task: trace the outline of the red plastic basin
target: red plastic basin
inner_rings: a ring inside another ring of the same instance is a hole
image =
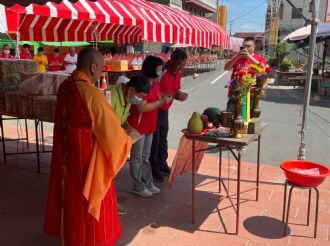
[[[280,166],[282,170],[284,170],[285,175],[288,180],[289,181],[294,184],[302,186],[311,187],[316,187],[321,184],[324,180],[330,173],[330,172],[329,168],[323,165],[316,163],[308,161],[296,160],[288,160],[283,162]],[[318,168],[320,173],[320,175],[312,175],[299,173],[293,170],[294,168],[305,169],[309,169]]]

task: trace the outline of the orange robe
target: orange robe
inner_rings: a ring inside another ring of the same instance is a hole
[[[115,188],[113,180],[125,162],[131,147],[132,141],[122,128],[120,123],[113,110],[102,93],[91,84],[86,74],[77,70],[67,80],[63,82],[58,91],[54,132],[54,142],[45,221],[44,232],[53,235],[61,235],[65,246],[109,246],[114,244],[121,234],[121,228],[117,211]]]

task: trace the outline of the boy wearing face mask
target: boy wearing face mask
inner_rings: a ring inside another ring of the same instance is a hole
[[[139,133],[128,124],[127,119],[130,113],[131,104],[136,105],[143,103],[143,97],[149,93],[150,87],[149,81],[146,77],[142,76],[135,76],[126,84],[122,83],[114,86],[111,86],[108,90],[110,93],[108,101],[111,105],[116,115],[119,119],[123,128],[132,136],[138,137]],[[118,213],[121,215],[126,215],[128,211],[127,208],[118,203],[117,205],[118,209]]]
[[[0,54],[0,58],[3,59],[13,59],[15,58],[11,55],[10,54],[10,48],[8,44],[4,44],[2,48],[2,54]]]
[[[46,65],[48,65],[48,60],[46,56],[44,55],[44,51],[43,47],[39,47],[38,49],[38,53],[33,58],[34,61],[38,62],[38,65],[37,72],[42,73],[46,72]]]
[[[64,59],[61,54],[60,55],[59,49],[55,48],[54,51],[54,55],[50,56],[48,60],[49,60],[48,70],[54,72],[60,71],[63,70],[64,60]]]
[[[146,77],[142,76],[134,76],[128,83],[124,84],[124,83],[113,86],[108,89],[110,92],[110,96],[111,104],[117,116],[121,120],[122,126],[126,122],[129,115],[131,104],[135,105],[139,104],[143,102],[143,97],[149,93],[150,87],[149,81]]]
[[[131,109],[131,113],[128,119],[129,124],[141,134],[141,137],[133,144],[130,155],[130,173],[133,180],[133,193],[143,197],[149,197],[160,192],[160,189],[154,186],[151,165],[149,160],[153,135],[157,127],[157,122],[158,108],[162,107],[169,103],[173,98],[170,96],[160,96],[160,86],[159,81],[162,76],[162,72],[163,60],[155,56],[147,56],[142,65],[142,74],[147,77],[150,83],[150,91],[147,96],[144,97],[144,102],[137,105],[132,105]]]

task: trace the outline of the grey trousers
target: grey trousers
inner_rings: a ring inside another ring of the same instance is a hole
[[[154,134],[149,134],[144,136],[133,144],[130,154],[130,173],[133,180],[134,189],[138,191],[142,191],[146,188],[151,188],[153,181],[151,166],[149,160],[150,153],[153,135]]]

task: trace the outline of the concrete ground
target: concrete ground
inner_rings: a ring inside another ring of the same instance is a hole
[[[235,214],[224,194],[217,192],[218,185],[216,177],[218,173],[216,153],[208,153],[205,157],[197,176],[197,199],[196,224],[191,224],[191,176],[187,174],[176,178],[172,189],[166,189],[164,184],[160,184],[161,193],[149,199],[142,199],[132,194],[132,185],[127,164],[117,177],[118,200],[129,209],[129,215],[121,217],[123,234],[117,245],[141,245],[145,246],[162,245],[253,245],[329,245],[330,236],[330,178],[320,188],[320,207],[317,239],[313,239],[313,226],[305,227],[308,193],[303,190],[295,190],[293,198],[289,229],[292,236],[283,237],[282,210],[284,175],[278,166],[284,159],[296,159],[299,146],[298,124],[301,120],[302,90],[285,87],[269,86],[268,95],[261,103],[262,117],[269,125],[262,137],[262,159],[260,200],[256,203],[253,191],[242,194],[241,208],[240,231],[239,236],[231,235],[234,231]],[[10,246],[46,246],[59,245],[57,239],[44,235],[42,231],[50,162],[50,154],[41,154],[41,175],[36,172],[36,157],[32,154],[8,156],[8,164],[4,164],[0,154],[0,233],[1,245]],[[226,101],[226,92],[223,87],[231,75],[220,70],[213,72],[205,73],[195,80],[190,77],[184,78],[182,88],[190,94],[189,101],[182,103],[175,103],[170,114],[170,124],[169,141],[170,151],[169,164],[172,160],[178,144],[181,129],[185,128],[192,111],[202,112],[206,107],[217,106],[224,110]],[[313,97],[307,129],[307,159],[319,162],[329,165],[330,135],[330,99]],[[243,190],[252,188],[255,177],[256,145],[252,144],[243,153],[243,157],[242,184]],[[223,174],[232,194],[235,194],[236,165],[231,159],[229,164],[225,153]],[[5,137],[16,138],[23,135],[23,121],[8,121],[5,125]],[[25,143],[13,141],[9,143],[7,151],[27,151]],[[45,124],[47,149],[51,149],[52,139],[52,124]],[[34,131],[30,121],[30,149],[34,148]],[[313,224],[315,203],[313,194],[311,224]]]
[[[308,195],[307,190],[295,190],[293,194],[289,228],[290,236],[283,236],[284,225],[281,223],[283,195],[283,186],[284,176],[280,168],[269,165],[261,165],[261,173],[260,199],[256,203],[254,191],[243,193],[243,191],[253,188],[256,175],[254,163],[246,162],[242,163],[242,191],[240,223],[239,235],[233,235],[235,228],[235,213],[224,193],[218,193],[218,161],[216,157],[208,154],[204,158],[196,179],[197,184],[196,199],[196,224],[191,224],[191,175],[185,174],[176,178],[171,189],[165,188],[165,184],[158,185],[161,189],[161,193],[148,199],[138,197],[132,193],[132,184],[127,163],[117,178],[117,191],[119,201],[129,209],[129,214],[121,217],[123,235],[116,245],[139,245],[143,246],[164,245],[182,246],[213,245],[299,245],[303,244],[316,245],[329,245],[330,223],[330,179],[326,180],[319,188],[321,193],[319,212],[318,233],[317,239],[312,238],[315,207],[315,193],[312,197],[311,226],[306,226],[307,203]],[[41,174],[37,174],[36,157],[33,153],[20,156],[9,156],[6,166],[1,159],[0,168],[0,196],[2,197],[0,205],[0,231],[1,245],[12,246],[46,246],[59,245],[58,239],[42,234],[45,204],[46,198],[51,154],[41,154]],[[228,163],[226,152],[223,161],[223,174],[224,180],[232,195],[236,195],[236,164],[231,159]],[[9,142],[7,146],[7,151],[27,150],[25,143]],[[17,137],[17,127],[6,126],[6,135],[12,138]],[[173,160],[175,150],[170,150],[169,163]],[[46,132],[46,139],[50,140],[51,132]],[[29,150],[33,150],[35,146],[31,142]],[[30,128],[30,137],[34,131]],[[51,149],[51,145],[45,147]]]

